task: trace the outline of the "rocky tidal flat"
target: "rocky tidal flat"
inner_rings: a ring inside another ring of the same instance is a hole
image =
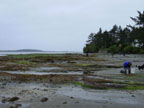
[[[136,67],[136,65],[144,64],[144,55],[128,55],[124,56],[120,55],[113,55],[115,56],[100,54],[90,54],[88,58],[82,54],[23,54],[19,55],[0,56],[0,108],[116,108],[143,108],[144,104],[143,102],[144,98],[144,71],[139,71]],[[120,71],[123,67],[123,62],[130,61],[132,62],[132,67],[136,72],[130,75],[121,74]]]

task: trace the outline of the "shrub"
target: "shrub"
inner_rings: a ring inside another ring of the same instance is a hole
[[[136,47],[133,47],[133,49],[132,53],[136,54],[140,52],[140,48]]]
[[[140,54],[144,54],[144,50],[142,48],[140,51]]]
[[[84,46],[83,52],[86,53],[95,53],[99,51],[99,50],[98,46],[97,48],[95,44],[87,44],[85,48]]]
[[[119,52],[119,47],[115,46],[117,45],[113,45],[108,48],[108,52],[109,52],[113,55]]]
[[[125,53],[133,53],[133,46],[129,45],[125,47],[124,50]]]

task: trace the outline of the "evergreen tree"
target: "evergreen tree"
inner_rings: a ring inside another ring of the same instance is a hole
[[[123,30],[121,26],[114,25],[110,31],[104,31],[104,33],[100,27],[99,31],[96,33],[92,33],[89,35],[87,43],[85,47],[84,48],[84,52],[90,53],[94,53],[99,51],[99,49],[108,49],[111,51],[109,52],[117,53],[125,53],[123,52],[131,53],[135,53],[144,52],[143,50],[139,49],[140,48],[144,48],[144,10],[142,14],[139,10],[138,12],[138,16],[136,18],[130,17],[136,24],[134,24],[138,26],[132,26],[130,25],[126,27]],[[128,49],[133,48],[130,50]],[[114,52],[113,51],[114,49]]]
[[[136,24],[136,25],[144,27],[144,10],[142,14],[140,11],[136,11],[138,12],[138,16],[134,17],[136,18],[130,17]]]

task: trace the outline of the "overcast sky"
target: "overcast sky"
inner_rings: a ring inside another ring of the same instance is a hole
[[[82,51],[88,37],[91,32],[97,32],[101,26],[103,30],[110,30],[114,24],[120,25],[124,27],[129,24],[134,24],[130,17],[138,16],[137,11],[138,10],[142,12],[144,9],[144,0],[0,0],[0,50],[4,50],[27,49],[38,49],[52,51]]]

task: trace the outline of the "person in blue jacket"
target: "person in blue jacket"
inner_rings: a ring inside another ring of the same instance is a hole
[[[124,63],[123,66],[125,70],[126,74],[131,74],[131,67],[132,63],[128,61]]]

